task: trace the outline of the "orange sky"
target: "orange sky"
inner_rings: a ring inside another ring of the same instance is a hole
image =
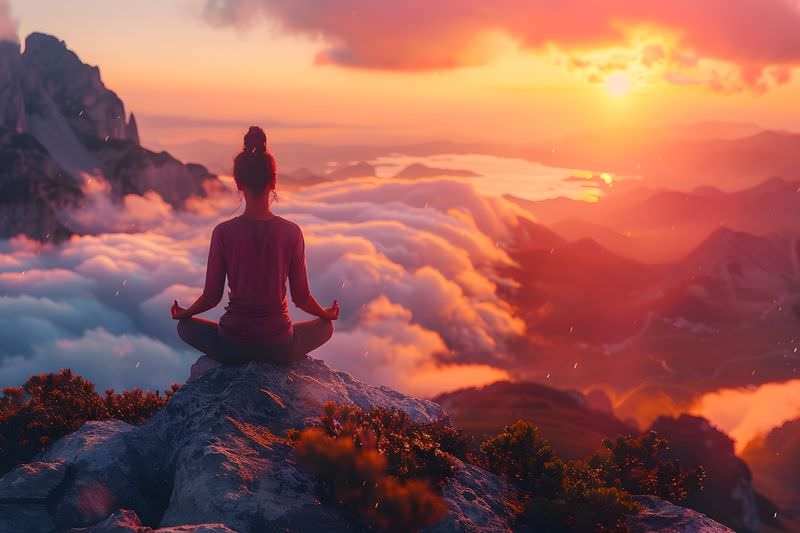
[[[329,12],[308,0],[287,3],[268,0],[197,0],[117,2],[94,0],[13,0],[9,3],[21,37],[35,30],[62,37],[85,62],[100,65],[104,80],[138,115],[166,115],[223,121],[196,123],[145,128],[145,140],[174,141],[228,137],[237,122],[278,122],[281,139],[324,143],[409,141],[439,138],[523,143],[557,137],[577,130],[612,125],[656,125],[707,120],[752,122],[769,128],[800,129],[800,107],[795,105],[800,82],[795,64],[800,64],[800,39],[791,35],[800,17],[800,7],[788,0],[713,0],[696,7],[687,0],[679,0],[671,7],[684,12],[679,16],[629,0],[613,0],[603,3],[577,1],[571,10],[554,9],[542,0],[505,0],[494,3],[445,1],[432,8],[420,0],[399,4],[361,0],[342,0]]]

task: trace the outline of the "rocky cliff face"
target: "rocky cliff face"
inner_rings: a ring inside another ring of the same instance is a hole
[[[138,143],[138,130],[129,131],[123,102],[114,92],[106,88],[101,79],[99,67],[83,64],[75,53],[67,49],[66,44],[52,36],[40,33],[33,33],[25,40],[25,50],[21,57],[26,77],[25,81],[26,113],[41,115],[48,112],[48,100],[54,103],[59,113],[65,117],[71,128],[81,136],[97,139],[127,140]]]
[[[408,397],[384,387],[375,387],[356,381],[350,375],[331,370],[322,361],[308,360],[283,368],[260,362],[222,368],[203,357],[194,365],[192,378],[159,413],[142,426],[134,427],[119,421],[90,422],[41,453],[34,462],[15,468],[0,480],[0,531],[50,532],[79,528],[97,533],[105,532],[184,531],[226,532],[295,531],[353,531],[351,524],[333,507],[320,503],[315,494],[315,478],[295,461],[293,451],[285,440],[288,429],[313,425],[326,401],[356,404],[364,408],[386,406],[402,409],[418,421],[432,421],[446,416],[439,404]],[[509,531],[511,516],[508,503],[520,496],[500,478],[472,465],[460,463],[458,472],[445,486],[442,496],[450,510],[449,516],[431,531]],[[704,517],[656,499],[642,499],[645,512],[635,519],[636,531],[729,531]]]
[[[27,37],[23,54],[16,43],[0,42],[0,193],[0,239],[23,233],[39,240],[60,239],[82,229],[70,227],[69,218],[58,215],[66,209],[80,207],[82,196],[82,174],[102,177],[110,183],[113,200],[128,194],[142,194],[150,189],[157,192],[174,207],[180,208],[190,195],[205,195],[203,182],[216,179],[203,166],[183,164],[165,152],[156,153],[141,147],[137,123],[132,114],[128,120],[122,100],[102,83],[99,68],[84,64],[63,42],[49,35],[34,33]]]

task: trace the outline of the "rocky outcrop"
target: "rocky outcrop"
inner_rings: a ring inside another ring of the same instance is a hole
[[[215,177],[200,165],[185,165],[165,152],[157,153],[141,148],[137,123],[133,114],[127,119],[124,105],[120,98],[102,83],[99,68],[85,64],[57,38],[36,32],[27,38],[23,54],[16,43],[0,42],[0,191],[0,239],[22,234],[41,240],[60,239],[89,230],[76,225],[62,212],[81,206],[83,175],[101,177],[109,183],[113,201],[127,194],[141,194],[153,190],[175,208],[181,208],[191,195],[205,196],[208,183],[217,183]]]
[[[203,531],[227,531],[218,524],[239,532],[280,530],[317,532],[322,524],[332,531],[347,531],[353,529],[336,508],[318,502],[313,475],[295,462],[293,448],[286,443],[287,430],[314,424],[326,401],[354,403],[364,408],[387,406],[405,410],[414,420],[431,421],[444,417],[443,409],[433,402],[411,398],[384,387],[373,387],[357,381],[347,374],[333,371],[320,361],[310,359],[285,368],[264,363],[219,367],[202,358],[194,368],[194,377],[146,424],[136,427],[117,421],[90,422],[41,453],[32,464],[17,467],[0,480],[0,531],[25,531],[40,532],[92,527],[89,531],[145,531],[144,527],[161,528],[205,524]],[[433,531],[508,531],[511,514],[506,504],[516,493],[501,479],[472,465],[462,464],[442,493],[451,515]]]
[[[47,99],[55,103],[57,109],[67,120],[71,128],[82,137],[98,139],[134,140],[129,134],[124,105],[116,93],[106,88],[101,79],[99,67],[83,64],[75,53],[67,49],[65,42],[47,34],[33,33],[26,38],[22,62],[26,70],[26,112],[30,114],[41,114],[46,111],[44,107]]]
[[[630,519],[627,524],[632,533],[734,533],[732,530],[700,513],[678,506],[651,496],[637,496],[634,498],[641,507],[641,512]]]
[[[320,502],[315,491],[316,478],[295,460],[294,452],[286,439],[288,430],[314,425],[326,401],[355,404],[365,409],[380,406],[402,409],[416,421],[433,421],[446,416],[439,404],[406,396],[387,388],[370,386],[326,366],[321,360],[307,360],[285,367],[262,363],[223,367],[203,356],[193,367],[189,382],[183,386],[163,409],[142,426],[132,426],[120,421],[88,422],[38,455],[32,463],[18,466],[0,479],[0,531],[52,532],[70,530],[97,533],[250,532],[273,531],[313,532],[322,531],[356,531],[337,508]],[[447,481],[441,495],[450,512],[445,520],[428,531],[440,533],[459,531],[506,532],[512,528],[513,509],[522,496],[504,480],[473,465],[457,462],[457,473]],[[644,511],[628,522],[633,531],[702,532],[726,532],[730,530],[695,512],[650,497],[637,497]]]
[[[60,214],[65,210],[79,208],[84,197],[80,185],[65,172],[52,157],[45,147],[34,136],[0,129],[0,238],[22,234],[45,241],[67,239],[73,232]]]

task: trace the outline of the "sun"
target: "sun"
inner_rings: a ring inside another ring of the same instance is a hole
[[[616,96],[623,96],[629,93],[631,88],[631,82],[629,77],[625,74],[620,72],[616,72],[607,77],[605,83],[606,89],[612,94]]]

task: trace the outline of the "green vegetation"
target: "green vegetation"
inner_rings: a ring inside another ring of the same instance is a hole
[[[637,437],[621,436],[613,440],[607,439],[603,442],[609,453],[597,454],[588,460],[590,464],[601,472],[605,483],[611,486],[620,488],[630,493],[652,495],[679,504],[684,501],[690,493],[702,491],[706,472],[701,466],[691,472],[682,470],[678,461],[674,459],[667,459],[670,444],[652,431]]]
[[[178,385],[173,385],[171,390],[162,395],[157,392],[143,392],[137,388],[117,395],[112,389],[105,391],[105,396],[101,396],[95,391],[92,383],[66,369],[61,372],[32,376],[20,387],[4,389],[0,404],[0,476],[18,464],[30,461],[33,456],[45,446],[77,429],[87,421],[94,420],[118,419],[133,424],[142,423],[160,409],[178,389]]]
[[[535,530],[552,531],[625,531],[625,518],[637,512],[637,507],[626,492],[605,482],[602,471],[582,461],[565,462],[559,459],[547,441],[539,436],[537,428],[528,422],[519,421],[507,427],[499,434],[486,440],[480,447],[490,470],[506,476],[530,496],[526,506],[519,520]]]

